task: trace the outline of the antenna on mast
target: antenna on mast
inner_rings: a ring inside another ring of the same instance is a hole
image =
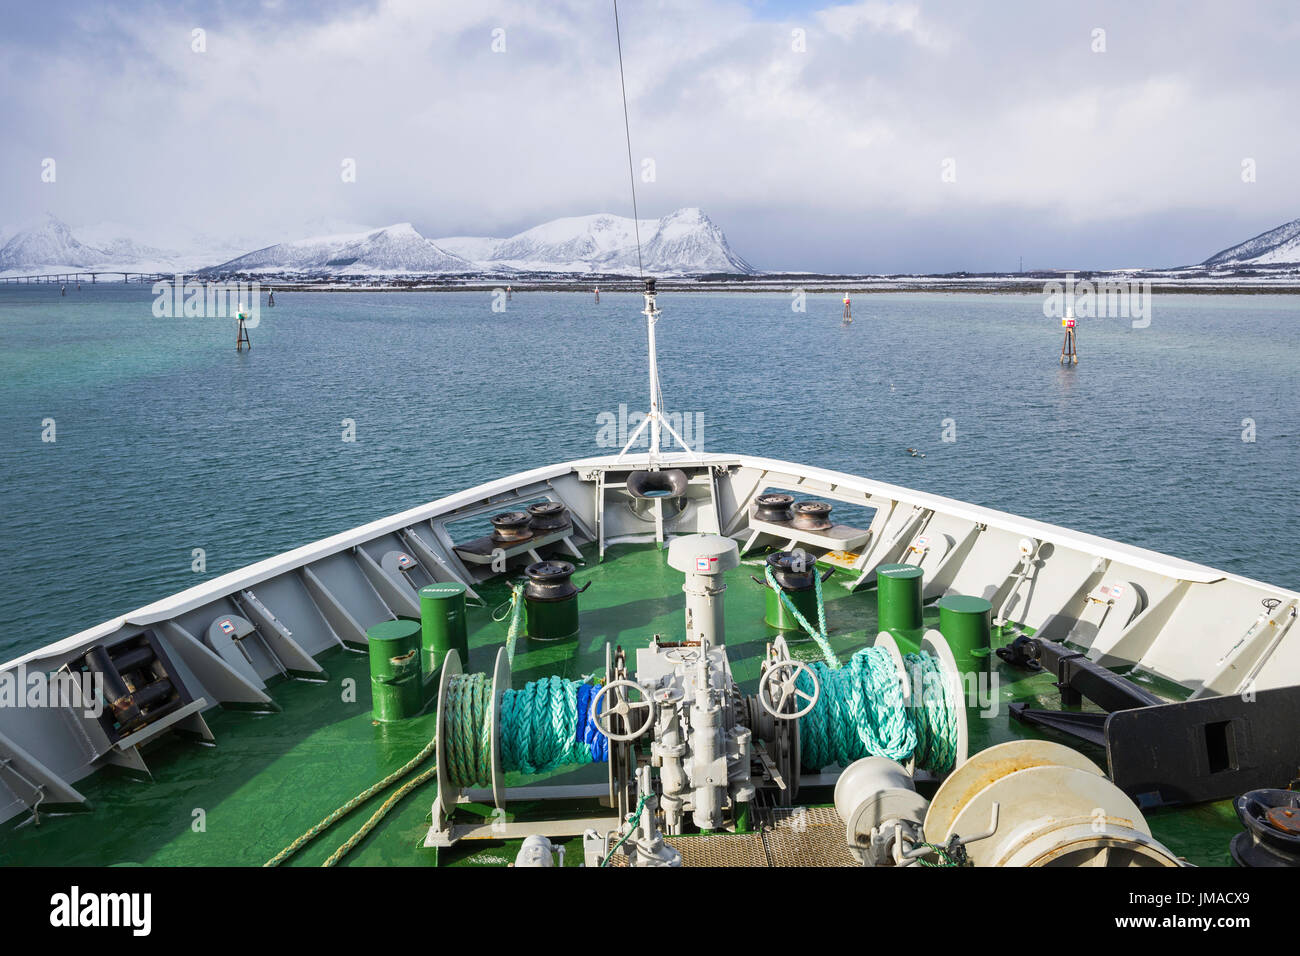
[[[650,410],[629,438],[616,460],[621,460],[635,443],[648,425],[650,429],[649,465],[653,469],[660,450],[661,429],[665,429],[688,453],[693,451],[662,415],[662,396],[658,376],[655,325],[660,312],[656,305],[656,281],[653,277],[645,278],[639,233],[639,222],[636,204],[635,178],[630,138],[626,91],[621,46],[621,34],[618,17],[617,0],[613,0],[613,6],[625,127],[634,224],[637,246],[639,271],[644,281],[644,314],[647,319]]]
[[[656,278],[646,278],[643,295],[645,302],[643,313],[647,319],[650,408],[644,419],[633,432],[616,460],[623,458],[648,426],[650,431],[649,463],[653,466],[660,451],[661,429],[667,431],[686,452],[693,452],[691,448],[666,419],[662,411],[662,396],[658,374],[655,326],[661,311],[656,306]]]

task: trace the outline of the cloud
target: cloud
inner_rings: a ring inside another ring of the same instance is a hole
[[[654,217],[683,205],[700,205],[724,227],[738,251],[764,268],[896,269],[1004,268],[1020,254],[1102,266],[1109,253],[1156,264],[1187,261],[1300,214],[1300,129],[1288,121],[1297,93],[1292,54],[1300,29],[1292,6],[1105,2],[1078,9],[1027,3],[860,3],[774,9],[721,0],[626,0],[620,5],[634,163],[653,157],[657,177],[637,184],[641,214]],[[306,223],[413,221],[426,235],[508,234],[550,217],[602,211],[630,214],[627,161],[611,9],[588,0],[447,2],[388,0],[370,4],[57,5],[57,22],[17,21],[0,43],[0,218],[13,221],[48,209],[74,224],[114,219],[149,229],[296,239]],[[1238,174],[1246,156],[1257,162],[1258,182],[1245,185]],[[58,182],[40,183],[40,161],[58,160]],[[193,51],[193,30],[205,30],[206,52]],[[1096,29],[1105,29],[1106,51],[1093,52]],[[340,176],[348,159],[355,161],[355,183]]]
[[[817,12],[815,18],[826,31],[844,39],[851,39],[862,29],[907,36],[923,47],[942,51],[948,47],[949,40],[941,34],[936,34],[923,19],[920,6],[915,3],[888,3],[875,0],[857,3],[832,6]]]

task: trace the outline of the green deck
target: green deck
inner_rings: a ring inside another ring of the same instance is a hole
[[[0,839],[0,861],[12,865],[260,865],[328,813],[410,759],[433,735],[433,712],[399,724],[379,724],[371,720],[367,655],[339,650],[320,658],[329,675],[325,682],[286,681],[267,688],[284,712],[270,715],[216,709],[206,715],[217,745],[205,746],[174,737],[145,755],[154,779],[146,783],[112,767],[76,784],[94,810],[43,818],[40,826],[10,824]],[[614,546],[603,563],[580,566],[574,580],[594,582],[581,598],[582,631],[578,640],[520,646],[515,661],[515,686],[554,672],[573,679],[603,667],[606,641],[632,648],[646,645],[656,632],[672,640],[680,638],[684,606],[681,574],[665,566],[664,553],[651,546]],[[1176,853],[1199,865],[1231,865],[1227,843],[1240,829],[1229,802],[1147,814],[1155,836]],[[434,851],[423,848],[434,790],[432,784],[408,796],[343,862],[348,865],[435,865]],[[748,575],[762,573],[752,559],[728,577],[726,628],[734,675],[748,694],[754,691],[764,646],[775,632],[764,625],[764,594]],[[875,595],[871,590],[851,595],[832,580],[826,587],[832,642],[843,659],[875,635]],[[479,587],[488,608],[470,607],[471,670],[489,670],[507,628],[491,620],[490,611],[510,595],[503,581]],[[995,659],[1003,702],[1028,701],[1038,706],[1060,706],[1049,675],[1024,676]],[[335,825],[287,865],[318,865],[349,837],[385,798],[382,794]],[[441,852],[442,865],[503,865],[513,861],[518,843],[474,842]],[[971,751],[1029,734],[1001,708],[997,717],[970,720]],[[552,775],[567,782],[604,781],[604,764]],[[792,645],[794,656],[815,658],[815,646],[808,642]],[[581,862],[580,839],[569,845],[565,863]],[[548,778],[511,776],[507,785],[534,784]],[[830,802],[828,789],[804,794],[813,801]],[[545,812],[568,815],[576,808],[548,804]],[[1104,766],[1104,755],[1082,744],[1079,748]],[[938,609],[926,608],[926,624],[937,622]],[[510,806],[523,815],[541,808]]]

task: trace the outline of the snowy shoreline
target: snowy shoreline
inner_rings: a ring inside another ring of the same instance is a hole
[[[811,294],[876,293],[952,293],[1043,295],[1045,285],[1065,279],[1065,273],[1037,275],[1033,278],[989,277],[958,279],[946,277],[755,276],[742,279],[657,278],[659,292],[788,293],[798,290]],[[636,293],[642,290],[642,281],[634,277],[603,277],[593,282],[591,277],[508,280],[498,277],[457,280],[442,276],[435,279],[363,279],[345,281],[333,278],[314,281],[279,277],[229,275],[226,279],[252,279],[275,291],[402,292],[491,292],[509,288],[512,293],[539,292],[591,293],[598,288],[601,293]],[[1148,277],[1133,273],[1104,277],[1075,272],[1075,281],[1150,283],[1150,294],[1300,294],[1300,276],[1279,280],[1178,279]]]

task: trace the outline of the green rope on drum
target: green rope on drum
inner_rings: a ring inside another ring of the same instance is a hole
[[[819,661],[812,664],[821,691],[811,711],[799,720],[803,768],[812,772],[833,764],[843,767],[866,756],[881,756],[902,762],[915,758],[917,766],[942,774],[952,769],[955,760],[957,719],[937,661],[926,653],[908,655],[905,665],[914,690],[912,703],[904,704],[902,681],[892,655],[884,647],[867,647],[855,653],[846,666],[834,670]],[[813,681],[805,671],[797,679],[798,688],[809,695],[813,692]]]
[[[950,772],[954,767],[957,751],[957,721],[955,708],[962,705],[961,701],[952,699],[954,690],[940,669],[938,659],[923,651],[906,655],[904,659],[912,691],[908,712],[917,735],[917,745],[914,755],[917,765],[941,774]]]
[[[451,782],[459,788],[490,786],[492,773],[491,745],[489,716],[493,702],[492,684],[483,673],[451,675],[447,686],[446,727],[447,740],[445,749],[448,775]]]
[[[506,689],[501,693],[499,731],[502,771],[541,774],[562,767],[591,763],[593,759],[586,694],[579,693],[586,683],[553,676],[528,683],[522,690]],[[490,715],[493,704],[493,685],[485,674],[463,674],[450,677],[446,710],[446,763],[450,783],[459,788],[491,786],[492,768]]]

